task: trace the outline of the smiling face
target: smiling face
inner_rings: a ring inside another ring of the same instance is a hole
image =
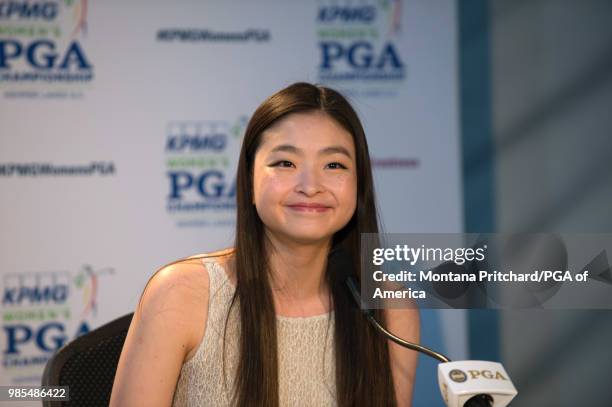
[[[265,226],[266,233],[276,239],[306,244],[327,241],[351,219],[356,207],[357,184],[356,173],[355,148],[351,134],[325,113],[318,111],[303,113],[294,113],[285,117],[266,130],[262,135],[261,143],[256,151],[253,170],[253,200],[258,214]]]

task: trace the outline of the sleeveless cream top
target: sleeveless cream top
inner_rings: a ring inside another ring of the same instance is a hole
[[[235,304],[229,317],[226,336],[225,375],[223,369],[223,336],[226,317],[235,288],[230,281],[223,267],[211,258],[205,258],[204,264],[209,273],[210,285],[208,316],[203,339],[192,358],[183,364],[177,384],[173,401],[173,407],[220,406],[230,406],[239,346],[238,339],[239,331],[238,304]],[[279,396],[280,406],[336,406],[335,353],[333,346],[334,314],[330,313],[306,318],[277,316],[278,353],[279,369]]]

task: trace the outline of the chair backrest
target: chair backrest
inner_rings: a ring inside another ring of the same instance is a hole
[[[69,401],[62,402],[56,401],[43,401],[43,407],[92,406],[108,406],[118,362],[133,315],[133,312],[106,324],[72,341],[64,346],[47,362],[42,379],[42,386],[69,386]]]

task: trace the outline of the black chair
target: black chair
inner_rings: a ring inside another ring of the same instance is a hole
[[[131,313],[106,324],[76,339],[62,347],[47,363],[42,376],[42,386],[69,386],[69,401],[43,401],[43,407],[58,407],[81,406],[93,407],[98,406],[108,407],[114,379],[120,355],[134,313]]]

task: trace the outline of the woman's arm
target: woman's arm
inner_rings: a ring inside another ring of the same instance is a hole
[[[112,392],[110,406],[170,406],[182,365],[189,353],[197,347],[202,337],[207,315],[209,283],[208,274],[200,261],[192,262],[187,261],[168,266],[156,273],[145,289],[131,323],[119,361]]]
[[[389,340],[389,350],[391,367],[398,407],[412,406],[413,389],[415,381],[418,353],[412,350],[403,347]],[[415,343],[419,342],[420,333],[419,320],[419,314],[417,309],[386,309],[387,329],[404,340]]]

